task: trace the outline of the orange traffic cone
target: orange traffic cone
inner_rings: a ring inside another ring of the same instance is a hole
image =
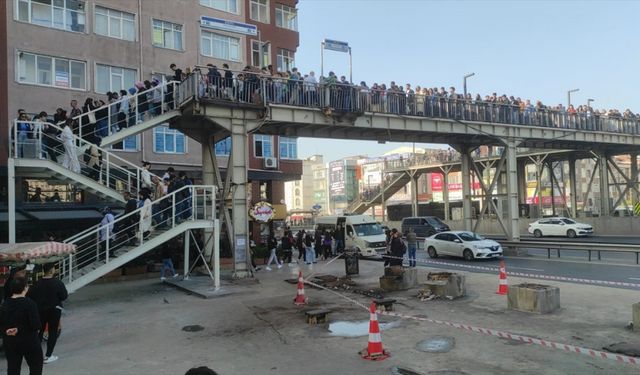
[[[499,275],[499,287],[497,293],[497,294],[501,295],[505,295],[508,294],[508,283],[507,278],[504,261],[500,260]]]
[[[376,310],[376,306],[373,301],[370,306],[370,321],[369,334],[368,347],[359,352],[362,358],[374,361],[383,360],[390,356],[389,352],[383,349],[381,338],[380,330],[377,318]]]
[[[300,271],[299,273],[297,287],[297,294],[295,298],[294,299],[294,304],[297,305],[305,305],[307,304],[307,300],[305,296],[304,285],[303,277],[302,276],[302,272]]]

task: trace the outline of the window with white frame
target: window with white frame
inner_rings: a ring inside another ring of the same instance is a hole
[[[269,23],[269,0],[250,0],[250,17],[252,20],[264,23]]]
[[[281,72],[285,72],[292,69],[294,66],[294,52],[284,49],[278,49],[277,58],[277,70]]]
[[[231,13],[238,14],[238,9],[237,0],[200,0],[200,4],[204,6]]]
[[[47,27],[76,32],[85,32],[85,2],[78,0],[14,0],[17,5],[15,8],[17,20]]]
[[[183,50],[182,35],[182,25],[160,20],[154,19],[152,21],[152,42],[154,46],[177,50]]]
[[[94,32],[97,34],[129,41],[135,41],[136,39],[135,14],[111,9],[99,6],[95,6],[95,21]]]
[[[131,69],[120,67],[97,64],[96,66],[95,89],[97,93],[104,93],[123,90],[127,90],[129,88],[134,86],[138,72],[134,69]]]
[[[262,51],[260,47],[261,41],[256,40],[252,40],[252,49],[251,60],[252,66],[259,67],[266,67],[270,65],[270,43],[262,43]]]
[[[276,25],[278,27],[285,28],[291,30],[298,31],[297,18],[297,9],[295,8],[280,4],[277,4],[275,9]]]
[[[261,135],[257,134],[259,135],[254,135],[254,153],[255,157],[273,157],[272,137],[268,135]]]
[[[18,60],[17,79],[19,83],[23,83],[65,88],[86,90],[86,62],[23,52],[18,52]]]
[[[233,61],[240,61],[240,39],[238,38],[228,36],[214,33],[202,30],[201,35],[201,51],[202,55],[215,58]]]
[[[128,151],[132,152],[137,151],[139,151],[139,135],[135,135],[126,138],[121,142],[111,145],[111,149],[115,150]]]
[[[279,139],[279,157],[282,159],[297,159],[297,138],[281,137]]]
[[[159,153],[186,154],[186,139],[183,133],[182,133],[177,130],[171,129],[167,125],[154,128],[154,152]]]
[[[230,155],[231,151],[232,144],[231,141],[231,137],[227,137],[222,140],[218,141],[215,145],[215,151],[216,155],[222,156],[226,156]]]

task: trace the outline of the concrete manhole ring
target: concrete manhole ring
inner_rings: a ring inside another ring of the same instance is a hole
[[[196,332],[204,330],[204,327],[200,325],[189,325],[182,327],[182,330],[186,332]]]
[[[431,371],[426,374],[428,375],[469,375],[465,372],[456,370],[434,370],[436,371]]]
[[[455,345],[455,340],[453,337],[443,336],[434,336],[434,337],[418,342],[416,346],[417,349],[424,352],[435,353],[446,353],[453,349]]]

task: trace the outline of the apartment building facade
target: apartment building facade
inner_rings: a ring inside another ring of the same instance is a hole
[[[172,74],[169,65],[173,63],[185,71],[187,67],[228,64],[231,70],[238,71],[252,64],[251,47],[254,38],[240,30],[255,26],[267,37],[275,59],[280,48],[295,52],[298,44],[296,1],[282,0],[282,5],[272,0],[261,3],[267,6],[270,17],[262,22],[253,21],[249,15],[255,0],[5,0],[0,3],[0,141],[7,145],[9,130],[19,108],[29,113],[47,112],[51,116],[58,107],[69,111],[71,101],[76,100],[81,106],[88,97],[106,100],[106,93],[131,88],[137,82]],[[131,137],[111,147],[113,152],[139,166],[143,160],[151,163],[153,171],[160,172],[171,166],[178,170],[186,170],[197,182],[201,172],[201,145],[166,124]],[[268,197],[274,204],[284,200],[284,180],[297,179],[302,172],[301,162],[297,160],[296,139],[257,135],[250,137],[250,165],[249,178],[252,182],[252,202]],[[74,191],[74,187],[60,185],[55,182],[24,179],[18,183],[18,198],[24,202],[34,188],[66,189],[62,199],[75,204],[93,200]],[[0,153],[0,205],[6,204],[7,178],[7,154],[5,146]],[[225,166],[231,143],[224,140],[215,146],[220,165]],[[289,24],[297,27],[282,27],[280,6],[287,6]]]

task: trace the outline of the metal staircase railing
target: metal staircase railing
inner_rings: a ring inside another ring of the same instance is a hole
[[[389,194],[389,189],[396,188],[396,184],[397,184],[403,180],[409,178],[403,173],[399,173],[397,177],[394,178],[393,175],[398,173],[392,173],[389,182],[385,183],[384,188],[372,195],[370,199],[365,199],[362,197],[357,198],[348,208],[349,212],[357,214],[366,211],[367,207],[368,208],[382,199],[383,193],[387,198],[389,198],[398,191],[401,186],[396,189]],[[364,207],[365,210],[359,210],[360,207]]]
[[[76,244],[76,252],[65,257],[58,263],[60,278],[64,283],[71,284],[84,276],[85,285],[112,270],[152,249],[147,245],[164,234],[175,236],[182,225],[185,230],[192,228],[187,223],[200,221],[212,224],[216,214],[215,208],[216,186],[187,185],[136,210],[116,218],[112,222],[96,225],[62,242]],[[147,215],[151,216],[151,226],[144,232],[144,220],[149,220]],[[161,241],[166,242],[170,237]],[[80,286],[76,285],[74,291]]]
[[[28,122],[16,120],[11,130],[10,141],[10,157],[17,159],[49,160],[56,163],[61,162],[69,171],[72,179],[74,174],[79,174],[92,179],[110,189],[115,190],[120,193],[127,191],[136,196],[141,188],[143,175],[146,171],[132,163],[110,152],[74,135],[70,137],[75,146],[75,156],[67,155],[62,138],[63,129],[53,124],[41,122]],[[98,165],[94,165],[85,156],[90,156],[92,146],[99,154]],[[28,125],[31,130],[19,130],[21,124]],[[79,150],[85,150],[89,155],[84,153],[77,155]],[[150,178],[157,177],[149,173]],[[77,164],[71,159],[77,159]]]
[[[175,81],[161,83],[154,87],[140,91],[132,95],[127,95],[124,99],[120,97],[112,103],[105,103],[101,106],[81,114],[72,118],[74,122],[74,133],[81,138],[95,144],[97,138],[106,138],[126,128],[133,127],[146,120],[177,109],[176,101],[179,82]]]

